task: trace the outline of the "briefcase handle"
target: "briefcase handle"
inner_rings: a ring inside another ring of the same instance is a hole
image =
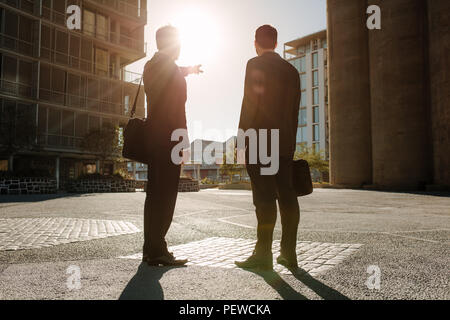
[[[137,91],[135,100],[134,101],[133,107],[130,114],[130,118],[134,118],[136,111],[138,98],[139,96],[141,85],[142,87],[143,75],[140,80],[139,86]]]

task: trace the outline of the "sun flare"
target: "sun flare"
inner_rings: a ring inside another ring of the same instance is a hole
[[[194,65],[199,64],[206,65],[211,62],[218,52],[220,35],[216,23],[213,18],[208,12],[198,9],[191,8],[184,11],[175,17],[170,23],[179,30],[181,43],[181,53],[178,61],[180,65]]]

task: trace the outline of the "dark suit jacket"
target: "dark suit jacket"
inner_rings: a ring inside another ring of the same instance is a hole
[[[147,112],[148,122],[151,133],[152,145],[163,146],[169,147],[173,145],[171,138],[172,132],[177,129],[187,129],[186,122],[185,104],[187,99],[187,89],[185,77],[185,70],[177,66],[174,61],[164,54],[160,53],[156,53],[151,60],[146,63],[144,70],[144,86],[147,99]]]
[[[289,63],[283,59],[275,52],[267,52],[260,56],[249,60],[247,65],[244,94],[239,127],[245,131],[251,128],[258,129],[280,129],[280,156],[292,158],[296,147],[296,138],[298,126],[298,118],[301,94],[300,81],[300,77],[298,71]]]

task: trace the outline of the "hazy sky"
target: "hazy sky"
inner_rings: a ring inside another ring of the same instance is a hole
[[[270,24],[277,28],[279,33],[279,45],[277,52],[282,56],[284,43],[326,28],[326,0],[148,0],[148,24],[146,28],[146,41],[148,45],[148,57],[136,63],[127,69],[141,73],[144,63],[156,52],[155,33],[159,27],[170,23],[178,27],[184,40],[184,45],[178,65],[202,64],[205,73],[199,76],[193,74],[187,78],[188,88],[188,101],[186,107],[189,134],[191,139],[199,138],[225,140],[237,131],[243,94],[246,62],[256,55],[254,48],[254,34],[257,27],[264,24]],[[212,128],[219,132],[206,132]],[[199,126],[204,127],[201,132]]]

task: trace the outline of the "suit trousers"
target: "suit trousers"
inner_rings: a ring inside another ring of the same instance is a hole
[[[181,166],[173,163],[171,159],[171,151],[169,147],[157,150],[151,158],[148,170],[148,180],[147,191],[144,210],[144,243],[143,252],[152,258],[158,257],[164,255],[168,252],[167,245],[165,238],[172,222],[177,198]]]
[[[280,165],[278,173],[273,176],[262,176],[260,170],[262,166],[258,164],[252,165],[247,165],[247,171],[251,179],[253,196],[253,202],[256,208],[257,224],[257,242],[255,250],[256,255],[272,255],[272,249],[273,233],[277,217],[277,199],[279,204],[281,219],[282,229],[281,252],[288,255],[295,254],[296,248],[298,227],[300,220],[300,211],[297,196],[293,187],[292,176],[292,158],[280,158]]]

